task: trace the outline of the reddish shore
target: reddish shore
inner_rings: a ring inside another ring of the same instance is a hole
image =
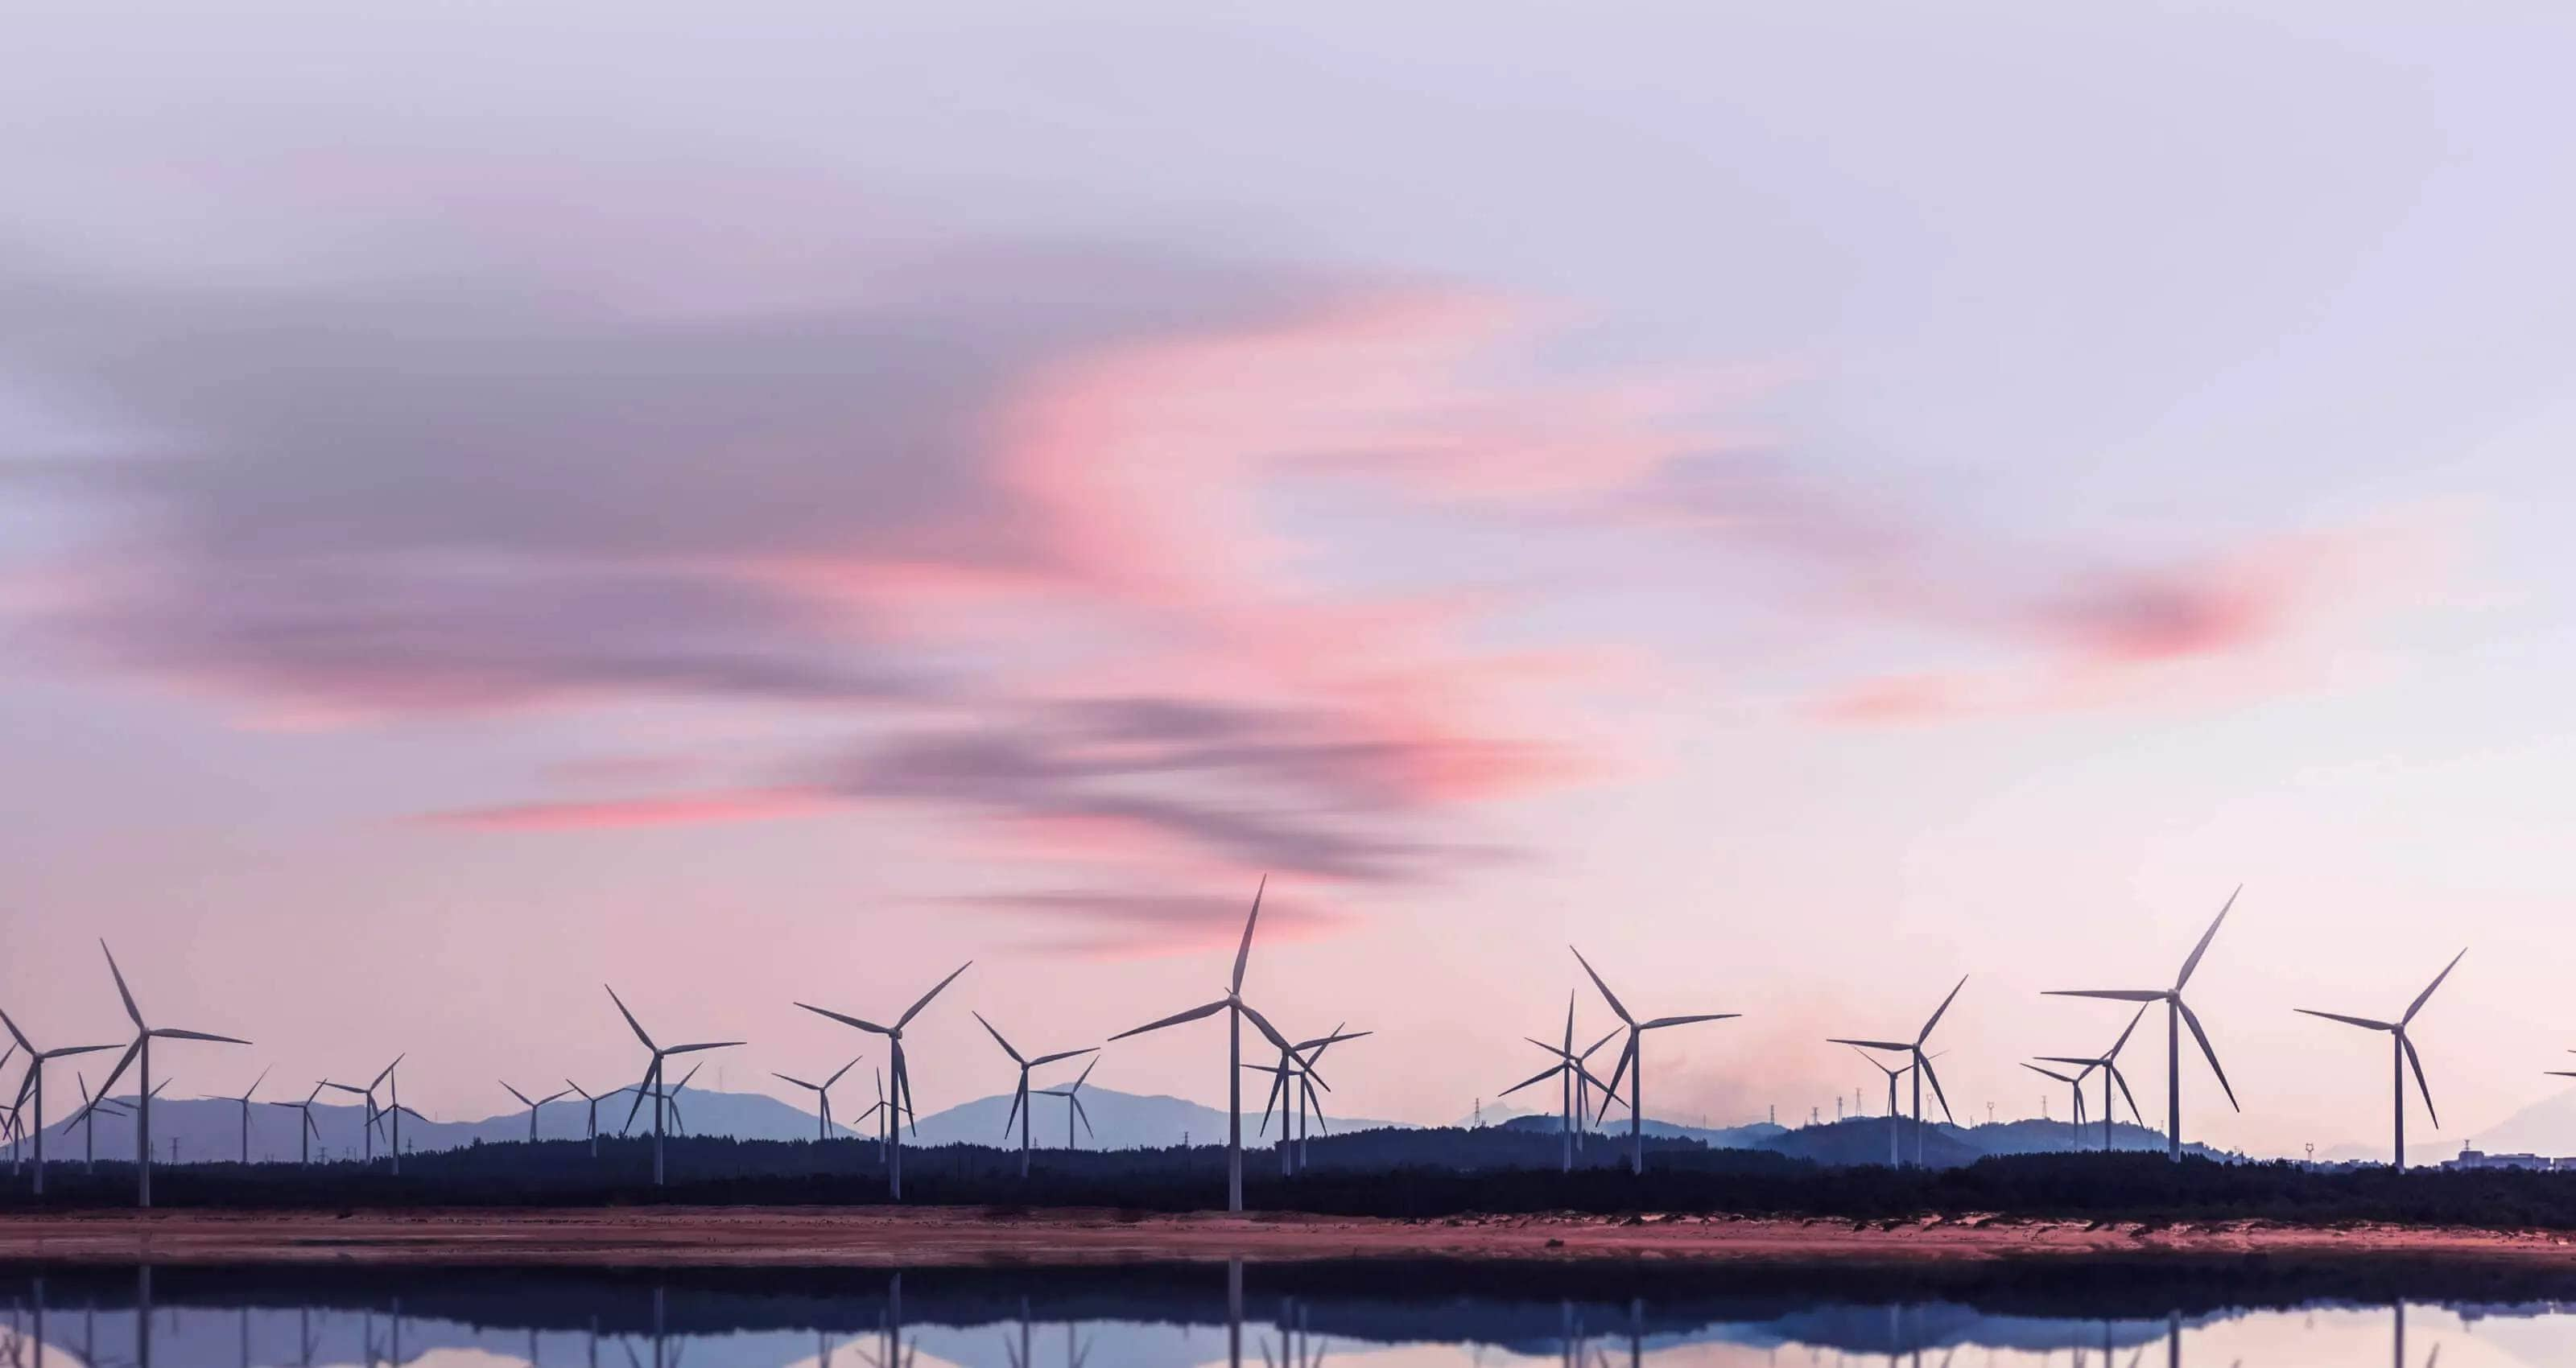
[[[1150,1216],[1079,1210],[1004,1214],[975,1209],[725,1208],[304,1212],[97,1212],[0,1216],[0,1259],[187,1263],[401,1262],[701,1266],[812,1265],[889,1266],[1421,1257],[1553,1260],[1609,1257],[1789,1263],[1825,1260],[1885,1263],[2152,1254],[2341,1257],[2384,1255],[2576,1265],[2576,1247],[2562,1234],[2378,1227],[2327,1228],[2238,1223],[2159,1226],[1960,1218],[1882,1226],[1844,1222],[1681,1217],[1494,1216],[1408,1221],[1296,1216]]]

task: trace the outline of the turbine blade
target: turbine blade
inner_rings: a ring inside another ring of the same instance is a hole
[[[2412,1020],[2455,967],[2466,951],[2465,947],[2423,991],[2413,1002],[2401,1019],[2401,1023],[2411,1023]]]
[[[1081,1122],[1086,1134],[1096,1137],[1096,1133],[1078,1096],[1068,1095],[1078,1118]]]
[[[1839,1038],[1829,1038],[1827,1043],[1838,1043],[1860,1048],[1896,1052],[1910,1052],[1915,1048],[1911,1043],[1886,1041]]]
[[[1029,1064],[992,1025],[977,1012],[970,1012],[1013,1061],[1025,1067]]]
[[[1541,1082],[1560,1076],[1569,1066],[1565,1064],[1557,1064],[1526,1080],[1502,1091],[1497,1097],[1505,1097]]]
[[[2118,1085],[2121,1093],[2132,1109],[2133,1119],[2143,1127],[2143,1114],[2139,1109],[2123,1073],[2114,1064],[2111,1068],[2111,1076]]]
[[[950,984],[970,967],[973,961],[969,960],[960,966],[926,993],[899,1017],[896,1024],[897,1030],[906,1025]]]
[[[772,1076],[804,1089],[821,1092],[821,1086],[797,1078],[772,1071]]]
[[[0,1009],[0,1025],[5,1025],[9,1033],[17,1042],[17,1046],[32,1055],[38,1054],[36,1049],[24,1034],[16,1025],[13,1019],[9,1018],[4,1009]],[[5,1064],[6,1056],[0,1056],[0,1064]]]
[[[70,1047],[45,1052],[38,1058],[50,1060],[115,1049],[113,1044]],[[257,1083],[252,1086],[255,1092]]]
[[[1234,994],[1240,995],[1248,966],[1248,956],[1253,939],[1261,900],[1266,890],[1266,873],[1257,885],[1255,898],[1252,903],[1232,971],[1231,990]]]
[[[1639,1030],[1657,1029],[1681,1025],[1738,1018],[1742,1014],[1725,1013],[1721,1014],[1699,1014],[1663,1017],[1651,1020],[1639,1026]]]
[[[649,1067],[646,1076],[634,1089],[635,1096],[630,1108],[630,1115],[620,1129],[622,1133],[631,1127],[640,1111],[641,1104],[650,1089],[657,1085],[661,1062],[658,1054]]]
[[[891,1035],[891,1030],[884,1026],[859,1018],[799,1002],[796,1006],[861,1030],[882,1035]]]
[[[660,1053],[666,1056],[740,1046],[748,1042],[738,1041],[723,1041],[686,1044],[669,1048]]]
[[[1033,1068],[1068,1059],[1096,1053],[1099,1047],[1088,1047],[1083,1049],[1058,1052],[1042,1056],[1029,1062],[1029,1067]]]
[[[109,965],[124,1006],[139,1031],[148,1030],[111,951],[102,937],[100,944]]]
[[[2232,1109],[2241,1110],[2201,1023],[2188,1004],[2176,999],[2178,1009],[2230,1101]]]
[[[1084,1084],[1099,1061],[1098,1055],[1088,1063],[1069,1091],[1077,1093]]]
[[[2438,1113],[2431,1098],[2420,1058],[2410,1038],[2401,1033],[2398,1037],[2419,1088],[2419,1093],[2423,1098],[2428,1115],[2432,1119],[2435,1129],[2439,1129]]]
[[[116,1083],[135,1060],[142,1046],[143,1040],[139,1037],[128,1049],[103,1082],[90,1109],[95,1109],[98,1103],[105,1101]]]
[[[646,1045],[649,1051],[659,1049],[610,986],[603,984],[603,988],[608,992],[618,1009],[640,1041]]]
[[[1261,1123],[1257,1134],[1266,1135],[1267,1124],[1285,1088],[1289,1074],[1289,1070],[1284,1064],[1274,1071],[1273,1084],[1266,1097]]]
[[[1914,1044],[1919,1045],[1927,1041],[1940,1020],[1964,986],[1968,976],[1963,975],[1936,1011],[1927,1021]]]
[[[2074,1084],[2076,1080],[2064,1074],[2032,1064],[2024,1063],[2022,1067],[2064,1083]]]
[[[2242,888],[2241,884],[2235,892],[2231,893],[2226,903],[2185,962],[2174,986],[2173,992],[2179,993],[2186,985],[2227,916]]]
[[[1638,1042],[1636,1035],[1632,1033],[1621,1054],[1610,1084],[1607,1090],[1608,1094],[1596,1110],[1596,1119],[1606,1113],[1611,1101],[1615,1099],[1619,1083],[1624,1080],[1628,1069],[1635,1060]]]
[[[1155,1021],[1143,1026],[1109,1037],[1114,1040],[1142,1034],[1203,1018],[1225,1009],[1230,1004],[1226,999],[1218,1001]]]
[[[1598,974],[1576,948],[1569,944],[1569,950],[1573,953],[1604,999],[1621,1021],[1633,1027],[1635,1023],[1633,1018],[1607,986]]]
[[[2105,1059],[2115,1059],[2128,1041],[2143,1017],[2148,1007],[2142,1003],[2128,1027],[2124,1030],[2106,1055]]]
[[[2144,1003],[2151,1003],[2164,1000],[2171,995],[2168,991],[2160,990],[2047,990],[2043,995],[2078,997]]]
[[[1931,1083],[1938,1101],[1942,1107],[1945,1120],[1955,1125],[1955,1120],[1946,1102],[1946,1098],[1937,1076],[1937,1071],[1931,1067],[1930,1056],[1917,1055],[1915,1066],[1920,1069],[1925,1080]]]
[[[222,1035],[169,1028],[158,1028],[147,1033],[156,1038],[181,1039],[221,1043],[232,1043],[248,1045],[254,1042]]]
[[[245,1102],[249,1101],[258,1088],[264,1081],[273,1066],[263,1067],[261,1072],[255,1079],[253,1084],[246,1091],[241,1100]],[[107,1048],[105,1047],[83,1047],[84,1049],[93,1048]]]
[[[854,1056],[850,1061],[830,1075],[823,1086],[827,1087],[837,1084],[840,1079],[861,1060],[862,1056]]]
[[[2035,1056],[2042,1062],[2049,1062],[2073,1065],[2085,1065],[2088,1069],[2102,1066],[2103,1060],[2078,1057]]]
[[[533,1105],[526,1095],[504,1080],[501,1085],[524,1105]]]
[[[2321,1018],[2376,1031],[2393,1031],[2397,1026],[2393,1023],[2312,1009],[2294,1008],[2294,1012]]]
[[[1011,1104],[1001,1134],[1007,1138],[1023,1104],[1027,1095],[1025,1070],[1023,1070],[1020,1083],[1014,1092]]]
[[[1293,1053],[1293,1047],[1282,1034],[1256,1010],[1238,998],[1234,1004],[1274,1046],[1284,1053]]]

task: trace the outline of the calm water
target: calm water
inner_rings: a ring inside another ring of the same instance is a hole
[[[1611,1265],[1564,1268],[1417,1263],[1145,1267],[1114,1270],[670,1271],[119,1269],[0,1267],[0,1362],[11,1368],[783,1368],[1162,1368],[1245,1364],[1401,1368],[1531,1364],[1599,1368],[1794,1364],[2063,1365],[2527,1365],[2576,1363],[2576,1286],[2563,1279],[2439,1269],[2345,1273],[2248,1265],[1867,1273]]]

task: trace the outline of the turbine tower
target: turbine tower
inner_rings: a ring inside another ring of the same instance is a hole
[[[128,1067],[140,1062],[137,1105],[138,1205],[147,1208],[151,1205],[150,1101],[152,1096],[150,1046],[153,1039],[179,1039],[248,1045],[249,1041],[209,1033],[171,1028],[148,1027],[103,938],[100,943],[124,1006],[137,1031],[134,1040],[100,1088],[99,1097],[105,1097]]]
[[[603,984],[626,1023],[650,1053],[650,1061],[642,1082],[637,1085],[637,1094],[627,1122],[630,1127],[646,1095],[650,1094],[655,1102],[653,1159],[654,1183],[657,1187],[664,1184],[664,1122],[665,1098],[660,1087],[665,1060],[670,1056],[741,1045],[741,1041],[696,1043],[664,1048],[657,1045],[611,988]]]
[[[300,1163],[309,1165],[311,1140],[318,1134],[318,1128],[311,1114],[311,1108],[315,1099],[326,1084],[317,1082],[312,1092],[304,1102],[272,1101],[267,1104],[299,1110],[301,1124],[299,1128],[300,1150]]]
[[[2089,1071],[2097,1068],[2104,1071],[2103,1134],[2103,1150],[2107,1153],[2114,1148],[2113,1131],[2115,1112],[2112,1090],[2114,1082],[2131,1107],[2134,1117],[2143,1128],[2143,1119],[2124,1075],[2117,1067],[2116,1060],[2148,1009],[2143,1003],[2109,1050],[2099,1057],[2041,1057],[2044,1062],[2083,1066]]]
[[[1633,1017],[1575,948],[1568,946],[1613,1012],[1626,1027],[1627,1041],[1607,1091],[1613,1097],[1624,1074],[1629,1077],[1630,1091],[1628,1102],[1631,1112],[1631,1167],[1633,1175],[1642,1175],[1642,1036],[1646,1031],[1688,1024],[1737,1018],[1740,1014],[1733,1013],[1674,1016],[1652,1019],[1641,1024]]]
[[[1034,1069],[1051,1063],[1099,1052],[1097,1047],[1058,1052],[1031,1059],[1024,1058],[980,1012],[972,1012],[976,1019],[1018,1067],[1018,1077],[1010,1113],[1006,1116],[1004,1135],[1007,1140],[1014,1120],[1018,1122],[1020,1133],[1021,1178],[1026,1179],[1030,1172],[1031,1150],[1030,1132],[1033,1106],[1030,1102],[1029,1076]]]
[[[772,1076],[818,1095],[818,1142],[830,1139],[831,1117],[829,1091],[863,1056],[856,1056],[819,1085],[774,1071]]]
[[[2168,1007],[2169,1117],[2168,1158],[2178,1163],[2182,1156],[2180,1030],[2187,1024],[2234,1110],[2241,1110],[2201,1023],[2183,999],[2183,990],[2242,890],[2240,885],[2230,896],[2183,965],[2172,988],[2160,990],[2051,990],[2048,995],[2071,996],[2150,1004],[2163,1001]]]
[[[1062,1089],[1041,1090],[1043,1095],[1062,1097],[1068,1101],[1068,1150],[1078,1148],[1074,1130],[1075,1120],[1079,1119],[1085,1131],[1095,1135],[1078,1095],[1099,1061],[1095,1056],[1072,1084]]]
[[[797,1006],[860,1030],[888,1037],[891,1056],[893,1099],[884,1158],[887,1169],[891,1199],[901,1201],[901,1130],[906,1117],[918,1118],[914,1111],[903,1032],[913,1019],[953,981],[971,967],[971,959],[938,983],[907,1009],[891,1027],[799,1002]]]
[[[538,1121],[541,1107],[566,1095],[570,1089],[562,1090],[539,1099],[532,1099],[504,1080],[498,1080],[504,1088],[529,1109],[529,1144],[538,1143]]]
[[[240,1162],[246,1165],[250,1162],[249,1151],[251,1104],[252,1097],[271,1069],[264,1067],[253,1083],[236,1101],[240,1108]]]
[[[1266,875],[1257,886],[1225,996],[1215,1002],[1178,1013],[1111,1037],[1112,1041],[1198,1020],[1222,1011],[1229,1013],[1228,1108],[1228,1211],[1236,1214],[1243,1210],[1243,1173],[1240,1122],[1242,1113],[1241,1084],[1241,1028],[1247,1018],[1276,1047],[1285,1052],[1293,1048],[1290,1042],[1241,996],[1261,899],[1266,889]]]
[[[1935,1028],[1964,985],[1967,976],[1963,975],[1911,1043],[1837,1038],[1830,1041],[1864,1049],[1907,1054],[1914,1074],[1912,1086],[1912,1107],[1916,1146],[1915,1162],[1918,1167],[1924,1163],[1925,1149],[1921,1100],[1923,1082],[1930,1081],[1945,1120],[1955,1125],[1955,1119],[1947,1105],[1946,1098],[1924,1048]]]
[[[2465,954],[2465,947],[2411,1003],[2403,1015],[2394,1023],[2303,1008],[2294,1011],[2371,1030],[2387,1032],[2393,1036],[2392,1061],[2394,1140],[2392,1165],[2401,1171],[2405,1166],[2405,1121],[2404,1082],[2411,1067],[2429,1116],[2438,1130],[2439,1124],[2419,1056],[2407,1032],[2411,1022]]]
[[[1887,1118],[1889,1145],[1889,1167],[1902,1167],[1898,1079],[1915,1069],[1911,1061],[1900,1067],[1890,1066],[1872,1054],[1854,1047],[1857,1054],[1886,1075],[1888,1089]]]
[[[18,1050],[23,1050],[29,1056],[19,1090],[11,1105],[12,1116],[32,1102],[33,1122],[26,1129],[32,1133],[34,1148],[33,1193],[41,1197],[45,1190],[46,1164],[44,1126],[43,1065],[55,1059],[114,1049],[113,1045],[65,1047],[40,1052],[4,1011],[0,1011],[0,1024],[4,1023]]]

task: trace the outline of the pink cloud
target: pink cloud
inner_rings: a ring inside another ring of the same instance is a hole
[[[1044,930],[1038,947],[1102,958],[1158,957],[1234,947],[1238,942],[1248,904],[1237,896],[1176,894],[1143,891],[1051,890],[936,899],[936,904],[1007,915]],[[1303,895],[1282,897],[1271,893],[1262,902],[1259,927],[1266,942],[1308,940],[1329,936],[1354,924],[1356,918],[1347,911]]]
[[[810,815],[831,805],[830,795],[815,791],[792,789],[745,789],[672,796],[581,802],[542,802],[463,809],[425,814],[415,820],[427,825],[479,831],[576,831],[755,821]]]

